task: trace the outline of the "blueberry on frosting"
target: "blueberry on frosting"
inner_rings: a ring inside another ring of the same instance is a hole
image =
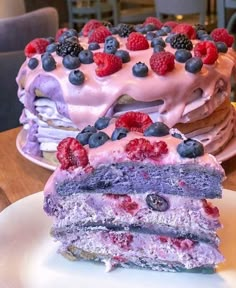
[[[176,50],[175,54],[175,58],[178,62],[183,63],[185,63],[188,59],[192,58],[192,55],[190,51],[185,49],[180,49]]]
[[[90,148],[94,148],[98,147],[102,145],[107,141],[109,140],[109,136],[104,132],[103,131],[99,131],[99,132],[92,134],[89,139],[88,143]]]
[[[112,141],[119,140],[127,136],[127,133],[130,131],[126,128],[122,127],[118,127],[117,129],[116,127],[111,136],[111,139]]]
[[[202,144],[196,140],[192,139],[187,139],[177,145],[177,151],[180,156],[184,158],[195,158],[203,155],[204,153],[204,148]]]
[[[28,63],[28,67],[32,70],[36,68],[38,66],[39,62],[37,58],[31,57],[33,58],[30,58]]]
[[[152,124],[144,131],[144,136],[155,136],[159,137],[168,135],[169,133],[169,127],[163,123],[161,122],[156,122]]]
[[[93,57],[93,52],[92,52],[89,50],[82,50],[79,54],[79,58],[81,63],[84,64],[90,64],[94,62]]]
[[[135,64],[132,68],[133,75],[137,77],[146,77],[148,73],[148,68],[146,64],[141,62],[139,62]]]
[[[96,129],[101,130],[107,127],[108,127],[109,123],[111,119],[110,117],[100,117],[95,123],[94,125]]]
[[[122,60],[122,63],[126,63],[130,61],[130,55],[128,51],[120,49],[121,50],[117,50],[115,54],[117,56]]]
[[[45,71],[49,72],[55,69],[56,69],[56,62],[52,55],[50,54],[45,53],[44,57],[43,55],[42,58],[42,66]]]
[[[200,72],[203,65],[202,59],[199,57],[193,57],[189,59],[185,62],[185,70],[189,72],[194,74]]]
[[[154,193],[152,194],[148,194],[146,197],[146,202],[149,208],[150,208],[155,211],[162,212],[163,212],[169,209],[169,202],[165,198],[160,196],[160,195]]]
[[[68,69],[75,69],[79,67],[81,63],[80,64],[80,60],[79,57],[74,57],[70,55],[66,55],[65,57],[64,55],[62,62],[64,67]]]
[[[74,70],[70,72],[69,76],[69,80],[71,84],[76,85],[82,85],[84,83],[85,77],[83,72],[79,70]]]

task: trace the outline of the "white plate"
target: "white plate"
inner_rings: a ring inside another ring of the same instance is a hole
[[[210,275],[186,273],[176,273],[156,272],[147,270],[129,269],[119,268],[109,273],[104,273],[104,265],[82,261],[74,262],[67,260],[56,252],[58,246],[49,235],[51,220],[44,213],[42,208],[43,200],[43,196],[42,192],[37,193],[22,199],[5,209],[0,215],[0,287],[3,288],[117,288],[182,288],[186,287],[197,288],[236,288],[236,231],[235,227],[236,219],[236,191],[225,190],[223,194],[223,199],[214,201],[221,211],[221,220],[225,228],[218,232],[222,240],[221,250],[227,261],[219,266],[217,273]]]
[[[24,145],[26,140],[27,132],[26,130],[22,129],[17,136],[16,143],[17,148],[21,155],[26,158],[30,161],[40,166],[53,171],[56,169],[56,166],[52,164],[46,160],[42,157],[33,156],[28,154],[24,153],[23,148]],[[228,144],[222,152],[217,155],[216,156],[216,157],[219,162],[223,162],[236,155],[236,137],[234,137]]]

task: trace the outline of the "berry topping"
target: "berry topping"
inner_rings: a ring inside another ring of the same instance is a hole
[[[63,42],[67,40],[70,41],[78,42],[78,32],[74,29],[67,29],[69,30],[65,30],[59,37],[57,41],[59,42]]]
[[[108,127],[109,123],[111,119],[110,117],[100,117],[95,123],[94,125],[96,129],[101,130],[107,127]]]
[[[165,51],[164,47],[159,45],[155,45],[153,49],[153,53],[157,53]]]
[[[154,39],[156,36],[157,35],[153,32],[148,32],[146,35],[146,39],[150,41]]]
[[[103,52],[99,52],[94,54],[94,61],[97,65],[96,72],[97,76],[102,77],[110,75],[118,71],[122,68],[122,62],[120,58],[112,54],[102,53]]]
[[[192,56],[191,52],[185,49],[180,49],[176,50],[175,54],[175,58],[177,61],[181,63],[185,63],[188,59],[192,58]]]
[[[86,132],[96,133],[97,131],[97,129],[93,126],[89,125],[85,127],[81,132],[82,133],[88,133]]]
[[[65,57],[64,55],[62,62],[65,68],[70,69],[75,69],[79,67],[80,65],[80,61],[79,57],[74,57],[70,55],[66,55]]]
[[[132,32],[129,36],[127,40],[126,46],[128,50],[135,51],[140,50],[144,50],[149,48],[149,44],[145,36],[138,32]]]
[[[117,128],[116,127],[112,134],[111,136],[111,140],[114,141],[119,140],[127,136],[128,130],[128,129],[121,127]]]
[[[146,77],[148,74],[148,68],[146,64],[141,62],[139,62],[135,64],[132,68],[133,75],[137,77]]]
[[[111,36],[110,36],[105,39],[104,52],[107,53],[111,54],[115,54],[120,45],[119,44],[119,43],[115,37]]]
[[[63,42],[58,44],[56,51],[57,55],[64,57],[64,56],[69,55],[73,56],[74,57],[78,57],[79,53],[83,50],[83,47],[79,44],[77,42],[65,41]]]
[[[163,51],[164,52],[155,53],[151,56],[150,61],[150,65],[153,71],[157,73],[159,75],[164,75],[168,72],[172,71],[174,69],[175,65],[175,58],[173,54],[172,53]]]
[[[128,37],[131,33],[135,31],[134,28],[134,26],[133,25],[121,23],[122,24],[119,24],[117,28],[118,30],[118,35],[123,38]]]
[[[156,36],[159,36],[157,37],[161,36],[165,36],[168,34],[163,30],[162,29],[157,31],[156,32]]]
[[[196,39],[196,32],[192,25],[184,23],[180,23],[182,24],[179,24],[172,29],[172,32],[175,33],[185,34],[189,39]]]
[[[76,141],[77,139],[83,146],[88,144],[90,136],[94,133],[92,132],[83,132],[85,133],[80,132],[76,137]]]
[[[203,65],[202,59],[198,57],[193,57],[189,59],[188,59],[185,64],[185,70],[189,72],[194,74],[200,72]]]
[[[59,41],[60,36],[69,29],[67,28],[61,28],[57,30],[55,38],[55,41]]]
[[[223,42],[229,47],[231,47],[233,45],[234,39],[233,35],[230,35],[227,30],[228,29],[222,28],[215,28],[211,33],[210,35],[216,43],[217,42]]]
[[[171,32],[172,29],[173,28],[167,25],[167,27],[165,23],[164,26],[162,26],[161,30],[165,32],[167,34]]]
[[[102,22],[99,21],[94,19],[92,19],[86,23],[83,28],[82,31],[83,36],[87,37],[91,31],[96,29],[101,26],[103,26]]]
[[[115,55],[121,59],[122,61],[122,63],[128,63],[130,60],[130,56],[128,51],[124,50],[120,50],[122,49],[118,50],[117,50],[115,54]]]
[[[155,47],[155,46],[159,45],[163,47],[166,47],[166,43],[165,42],[161,37],[156,37],[158,38],[153,38],[153,40],[151,42],[151,47]]]
[[[109,237],[113,243],[114,244],[118,246],[120,248],[125,250],[129,250],[130,245],[133,240],[133,235],[132,235],[128,233],[120,232],[121,233],[116,233],[110,232],[109,235]]]
[[[170,44],[172,48],[177,49],[181,49],[192,50],[193,46],[193,45],[190,39],[184,34],[176,34],[171,37]]]
[[[100,45],[96,42],[93,42],[88,45],[88,50],[92,50],[92,51],[100,49]]]
[[[109,136],[104,132],[100,131],[95,133],[90,136],[89,141],[88,143],[90,148],[94,148],[98,147],[102,145],[109,140]]]
[[[143,133],[145,129],[151,125],[153,123],[149,115],[141,112],[136,112],[130,111],[132,112],[127,112],[119,117],[116,121],[115,124],[116,128],[122,127],[127,129],[130,131],[135,131]]]
[[[104,43],[106,38],[111,35],[112,35],[110,31],[104,26],[101,26],[91,32],[88,37],[88,43],[96,42],[99,43]]]
[[[149,24],[153,24],[154,25],[156,29],[162,29],[160,28],[164,25],[162,23],[158,18],[154,17],[147,17],[144,23],[142,24],[145,26]]]
[[[173,21],[166,21],[164,24],[164,26],[168,26],[172,28],[172,29],[176,27],[178,24],[177,22]]]
[[[169,127],[163,123],[161,122],[156,122],[152,124],[144,131],[144,136],[155,136],[159,137],[169,135]]]
[[[56,69],[56,62],[52,55],[50,54],[44,54],[44,56],[42,58],[42,66],[45,71],[49,72],[55,69]]]
[[[46,51],[46,47],[49,45],[49,41],[43,38],[36,38],[28,43],[25,47],[24,52],[25,56],[31,58],[29,57],[33,57],[36,54],[41,54],[45,52]]]
[[[220,54],[220,52],[223,53],[227,53],[228,49],[227,45],[223,42],[217,42],[215,43],[217,48],[217,49]]]
[[[146,197],[146,202],[149,208],[150,208],[155,211],[162,212],[163,212],[169,209],[169,203],[165,198],[158,195],[158,194],[152,193],[154,194],[148,194]]]
[[[152,145],[151,142],[146,139],[142,138],[137,138],[128,142],[125,148],[125,150],[128,154],[128,158],[135,161],[135,160],[139,160],[143,161],[143,160],[148,158],[154,160],[159,160],[160,156],[167,153],[168,149],[166,144],[164,141],[154,142]]]
[[[39,62],[37,58],[32,58],[34,57],[30,58],[28,63],[28,67],[32,70],[34,69],[38,66]]]
[[[88,158],[87,153],[83,146],[74,138],[70,137],[68,137],[64,139],[58,144],[57,151],[57,158],[61,164],[61,169],[74,169],[81,166],[81,167],[85,167],[88,163]]]
[[[69,80],[71,84],[76,85],[82,85],[84,83],[85,79],[84,73],[82,71],[78,70],[73,70],[75,71],[71,71],[69,75]]]
[[[92,52],[89,50],[82,50],[79,54],[79,58],[81,63],[84,64],[90,64],[94,62],[93,59],[93,52]]]
[[[201,58],[203,63],[206,64],[214,64],[218,57],[218,51],[216,45],[211,41],[204,41],[197,43],[194,48],[194,55]]]
[[[202,144],[196,140],[192,139],[187,139],[183,141],[177,146],[177,151],[181,157],[186,158],[195,158],[203,155],[204,153],[204,148]]]
[[[56,43],[53,43],[49,44],[46,48],[46,52],[52,53],[56,51],[57,47],[58,44]]]

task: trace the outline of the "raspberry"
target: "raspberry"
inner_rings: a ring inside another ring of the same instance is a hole
[[[29,42],[26,46],[24,50],[25,56],[30,58],[36,54],[41,54],[45,52],[46,51],[46,47],[49,45],[49,41],[43,38],[35,38],[35,39]]]
[[[103,26],[102,22],[99,21],[94,19],[89,20],[87,23],[86,23],[82,29],[82,32],[83,36],[87,37],[91,31],[96,29],[101,26]]]
[[[116,128],[122,127],[127,129],[131,131],[135,131],[143,133],[146,129],[147,128],[153,123],[149,115],[141,112],[135,112],[131,111],[133,112],[127,112],[119,117],[116,121],[115,126],[116,124]]]
[[[141,161],[147,158],[148,158],[150,151],[151,153],[153,148],[151,142],[143,138],[136,138],[127,143],[125,150],[128,154],[128,157],[132,160],[141,160]]]
[[[172,32],[175,33],[179,33],[187,35],[189,39],[196,39],[196,32],[194,28],[193,29],[192,25],[184,23],[180,23],[182,24],[179,24],[173,28]]]
[[[121,232],[123,233],[116,233],[110,232],[109,235],[109,237],[113,243],[122,249],[127,250],[129,250],[130,245],[133,240],[133,235],[130,235],[132,234]]]
[[[177,22],[173,21],[168,21],[166,22],[162,25],[167,26],[168,26],[172,28],[172,29],[176,27],[178,24]]]
[[[164,25],[162,23],[158,18],[154,17],[147,17],[144,23],[142,24],[145,26],[149,24],[153,24],[154,25],[156,29],[162,29],[160,28]]]
[[[88,43],[92,43],[95,42],[100,43],[104,43],[106,38],[107,37],[112,35],[110,31],[104,26],[101,26],[97,28],[92,31],[91,32],[88,37]]]
[[[62,28],[58,29],[58,30],[55,37],[55,41],[57,42],[62,34],[68,30],[68,28]]]
[[[158,141],[160,142],[155,142],[152,144],[153,148],[153,150],[149,153],[148,157],[153,160],[158,160],[162,154],[167,154],[168,152],[168,148],[166,142],[162,141]]]
[[[229,47],[231,47],[232,46],[234,41],[234,37],[228,33],[228,31],[224,28],[217,28],[213,30],[210,35],[216,43],[217,42],[223,42]]]
[[[195,47],[194,48],[194,55],[201,58],[204,64],[214,64],[218,57],[218,51],[216,45],[211,41],[204,41],[197,43]]]
[[[68,137],[64,139],[58,144],[57,151],[57,158],[61,164],[61,169],[65,170],[70,169],[74,169],[80,166],[85,167],[88,163],[88,159],[87,152],[83,146],[74,138],[70,137]]]
[[[194,246],[194,242],[193,241],[189,239],[185,239],[171,238],[170,241],[171,239],[171,243],[179,249],[183,251],[185,250],[189,250]]]
[[[124,195],[122,202],[119,205],[119,207],[128,213],[133,215],[134,213],[138,208],[138,204],[134,201],[132,201],[131,197],[127,195]]]
[[[161,52],[152,54],[151,58],[150,59],[150,65],[153,71],[157,73],[159,75],[164,75],[168,72],[172,71],[174,69],[175,65],[175,57],[172,53],[163,51]]]
[[[132,32],[129,36],[127,40],[127,41],[126,45],[127,49],[131,50],[131,51],[144,50],[149,48],[149,44],[145,36],[138,32]]]
[[[102,77],[110,75],[118,71],[122,68],[122,61],[118,56],[111,54],[104,53],[102,52],[97,52],[99,53],[94,53],[94,54],[93,58],[95,63],[97,64],[96,73],[99,77]]]
[[[217,207],[213,206],[212,203],[208,202],[204,199],[202,200],[203,206],[205,213],[214,218],[218,218],[220,215],[219,216],[219,211]]]

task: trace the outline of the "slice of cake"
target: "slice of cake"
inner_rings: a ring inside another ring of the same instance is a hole
[[[93,126],[87,126],[75,138],[69,137],[62,140],[58,146],[57,157],[61,164],[48,181],[44,190],[44,211],[54,219],[51,234],[60,244],[59,252],[72,260],[83,259],[105,262],[108,270],[116,266],[148,268],[159,271],[186,271],[213,272],[217,264],[223,261],[223,257],[218,249],[220,240],[217,235],[217,231],[221,226],[219,219],[219,210],[205,199],[221,198],[221,183],[224,177],[224,171],[213,156],[205,153],[201,142],[185,137],[175,129],[170,129],[164,124],[160,122],[153,122],[148,115],[140,112],[128,112],[116,119],[99,118]]]
[[[160,121],[172,128],[177,128],[190,138],[194,138],[203,143],[206,152],[216,154],[220,152],[235,135],[236,120],[235,109],[230,105],[231,82],[232,77],[235,73],[236,53],[232,48],[233,36],[228,33],[226,29],[217,28],[209,34],[203,26],[176,23],[170,22],[162,23],[154,17],[149,17],[145,22],[139,25],[134,25],[121,24],[116,27],[94,20],[89,21],[81,31],[76,31],[72,29],[61,29],[55,39],[35,39],[26,46],[25,53],[27,57],[20,70],[17,77],[19,99],[24,105],[21,122],[28,131],[24,151],[29,154],[43,155],[47,158],[53,159],[59,142],[65,137],[74,137],[88,124],[92,125],[98,117],[117,117],[128,111],[137,111],[148,113],[153,121]]]

